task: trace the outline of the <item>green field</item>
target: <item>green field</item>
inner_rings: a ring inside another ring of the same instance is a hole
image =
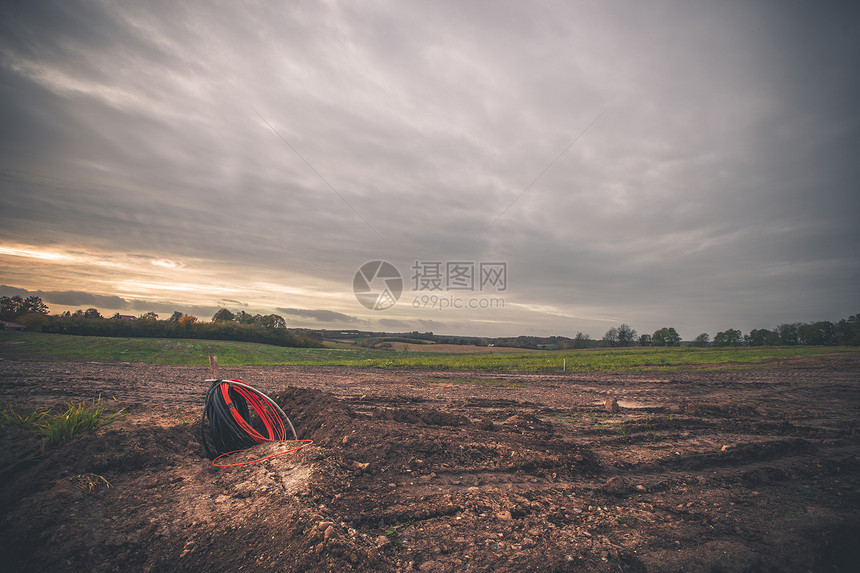
[[[9,360],[77,360],[138,362],[173,365],[208,365],[207,354],[217,354],[220,366],[256,365],[318,365],[417,369],[513,372],[561,372],[564,367],[567,372],[633,372],[649,370],[668,371],[689,368],[757,368],[776,361],[808,356],[839,353],[859,353],[860,347],[805,347],[703,348],[628,348],[493,354],[433,354],[350,348],[286,348],[253,343],[180,339],[116,338],[25,333],[0,335],[0,357]]]

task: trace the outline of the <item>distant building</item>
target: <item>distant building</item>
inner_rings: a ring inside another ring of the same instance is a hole
[[[23,325],[8,321],[0,321],[0,324],[2,324],[2,330],[11,331],[23,331],[26,327]]]

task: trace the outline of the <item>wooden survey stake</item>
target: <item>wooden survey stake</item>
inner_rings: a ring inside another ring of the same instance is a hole
[[[217,355],[208,355],[209,360],[210,374],[212,379],[218,379],[218,370]]]

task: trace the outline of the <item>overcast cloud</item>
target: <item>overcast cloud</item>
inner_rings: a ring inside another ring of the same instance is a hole
[[[286,312],[290,325],[417,330],[473,335],[602,333],[624,321],[643,333],[674,325],[685,338],[731,328],[746,330],[797,320],[837,320],[859,311],[860,115],[860,10],[851,2],[389,2],[261,3],[85,2],[5,2],[0,17],[0,279],[12,288],[50,292],[59,305],[115,300],[116,309],[212,309],[230,301],[252,312]],[[409,274],[414,261],[507,262],[508,282],[503,308],[441,311],[417,308]],[[365,261],[389,260],[404,274],[405,292],[396,306],[384,311],[367,310],[352,296],[353,274]]]

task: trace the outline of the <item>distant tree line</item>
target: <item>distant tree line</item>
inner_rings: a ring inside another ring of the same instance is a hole
[[[860,314],[856,314],[837,322],[823,321],[804,323],[783,323],[772,329],[753,329],[746,335],[736,329],[729,329],[717,333],[711,342],[708,332],[699,334],[689,345],[699,347],[713,346],[717,347],[738,346],[789,346],[802,345],[835,346],[839,345],[860,346]],[[680,346],[683,342],[675,329],[670,327],[661,328],[650,335],[646,333],[636,338],[636,331],[624,323],[619,327],[610,328],[605,334],[602,340],[603,346],[663,346],[667,347]]]
[[[201,321],[195,316],[176,311],[167,320],[160,320],[156,313],[150,312],[135,317],[116,314],[109,318],[103,317],[98,309],[92,308],[72,312],[66,311],[57,315],[48,315],[48,307],[37,297],[0,297],[0,314],[3,320],[18,322],[33,330],[48,333],[112,337],[184,338],[241,341],[268,344],[287,347],[320,347],[321,341],[320,336],[310,331],[287,328],[284,319],[277,315],[252,315],[243,311],[237,314],[221,308],[209,323]]]
[[[741,336],[740,332],[736,330],[731,330],[715,335],[714,344],[718,346],[718,338],[730,345],[767,346],[821,345],[828,346],[843,345],[860,346],[860,315],[856,314],[835,323],[828,321],[822,321],[807,323],[784,323],[779,325],[774,329],[753,329],[749,334]]]
[[[190,338],[248,341],[285,346],[311,347],[320,346],[322,337],[363,339],[363,344],[372,346],[383,340],[422,341],[450,344],[546,349],[581,349],[585,348],[646,346],[676,347],[685,344],[697,347],[750,346],[841,345],[860,346],[860,313],[837,322],[783,323],[772,329],[753,329],[747,335],[734,328],[719,332],[711,340],[709,333],[701,333],[692,341],[684,343],[674,327],[664,327],[651,334],[641,334],[626,324],[610,328],[600,340],[591,339],[587,333],[579,332],[572,338],[561,336],[540,337],[528,336],[490,338],[445,336],[417,332],[393,334],[355,331],[314,331],[302,329],[288,329],[284,318],[275,314],[262,315],[220,308],[209,322],[200,321],[197,317],[176,311],[167,320],[160,320],[157,314],[151,312],[135,317],[116,315],[105,319],[96,308],[50,315],[47,305],[37,296],[1,296],[0,301],[0,319],[23,324],[33,330],[55,333],[107,336]]]

